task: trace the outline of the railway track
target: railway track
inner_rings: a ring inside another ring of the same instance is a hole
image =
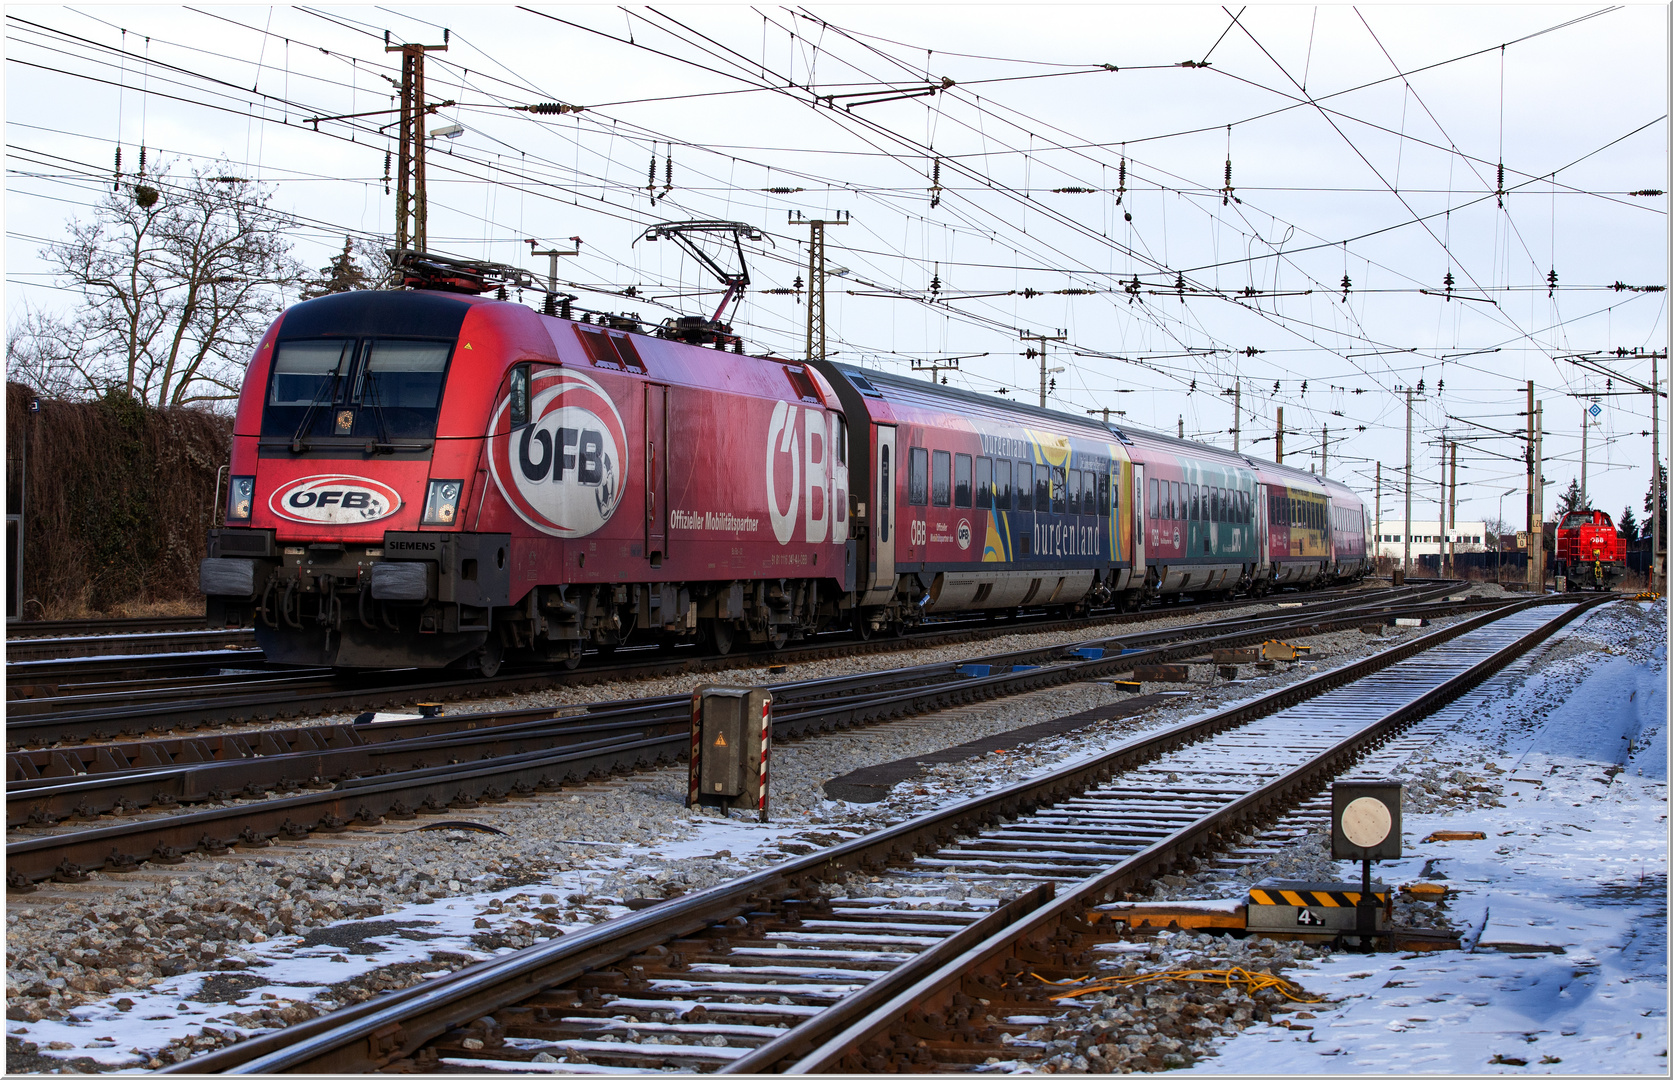
[[[125,635],[159,633],[203,628],[205,619],[204,615],[188,615],[125,619],[104,619],[52,620],[7,622],[6,637],[8,643],[20,639],[97,635]]]
[[[840,656],[929,647],[1007,635],[1024,628],[1043,630],[1120,625],[1181,613],[1167,608],[1134,614],[1103,616],[1090,620],[988,624],[887,640],[857,641],[845,634],[772,654],[701,656],[694,650],[669,655],[648,650],[636,655],[626,649],[615,664],[573,670],[507,672],[493,677],[435,677],[437,673],[379,672],[352,676],[312,671],[269,669],[250,676],[209,676],[207,682],[177,679],[78,688],[72,685],[30,683],[27,671],[8,668],[8,693],[31,695],[8,702],[7,745],[11,747],[132,739],[174,731],[193,731],[229,723],[392,708],[416,702],[510,695],[561,686],[724,670],[737,667],[825,660]],[[1442,596],[1455,586],[1450,583],[1425,584],[1386,592],[1349,591],[1337,596],[1296,603],[1292,613]],[[250,683],[278,683],[274,689],[239,694],[228,689]],[[1208,604],[1183,610],[1211,610]]]
[[[1477,684],[1603,598],[1540,597],[1515,603],[1214,715],[1128,740],[1106,752],[855,840],[242,1043],[164,1070],[169,1072],[562,1071],[564,1062],[597,1067],[739,1073],[961,1071],[993,1062],[1038,1060],[1040,1047],[1016,1040],[1050,1004],[1039,980],[1084,976],[1117,931],[1096,913],[1172,866],[1215,854],[1231,838],[1305,800],[1373,749]],[[828,896],[826,886],[856,873],[868,875],[885,896]],[[978,879],[1002,885],[1010,898],[986,903],[962,898],[964,884]]]
[[[121,872],[147,860],[176,861],[189,849],[213,853],[235,844],[256,845],[393,818],[399,820],[553,788],[599,774],[647,766],[679,757],[689,746],[689,696],[676,695],[634,702],[600,703],[581,712],[523,709],[408,720],[367,726],[331,725],[249,735],[12,753],[8,755],[7,827],[49,829],[114,815],[134,818],[123,824],[86,827],[9,845],[8,886],[20,889],[47,878],[76,881],[90,868]],[[1390,617],[1380,603],[1372,614],[1353,609],[1333,616],[1281,616],[1180,628],[1068,647],[1003,654],[978,663],[947,663],[776,686],[774,738],[793,739],[977,700],[1002,697],[1254,642],[1274,633],[1317,632]]]
[[[154,662],[167,663],[176,656],[242,650],[261,657],[252,631],[205,629],[199,619],[197,629],[180,631],[60,636],[22,639],[8,638],[6,644],[7,664],[81,660],[91,657],[120,658],[130,666],[141,666]]]

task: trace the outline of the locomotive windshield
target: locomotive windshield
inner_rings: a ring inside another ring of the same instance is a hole
[[[1567,514],[1560,527],[1566,529],[1579,528],[1579,527],[1593,524],[1593,516],[1591,511],[1578,511]]]
[[[452,348],[452,342],[367,338],[284,341],[279,346],[273,363],[261,433],[265,437],[306,441],[341,438],[387,444],[397,440],[426,440],[434,436],[442,391]]]

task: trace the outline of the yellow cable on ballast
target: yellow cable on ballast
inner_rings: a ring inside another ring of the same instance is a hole
[[[1263,989],[1274,989],[1290,1000],[1301,1003],[1317,1003],[1323,1001],[1322,997],[1310,995],[1284,977],[1265,972],[1253,972],[1239,967],[1227,969],[1167,971],[1128,976],[1108,976],[1086,985],[1077,985],[1085,980],[1069,980],[1055,982],[1034,974],[1037,980],[1053,985],[1076,986],[1073,990],[1051,996],[1051,1000],[1058,1001],[1107,990],[1165,981],[1193,982],[1230,988],[1238,985],[1251,995]]]

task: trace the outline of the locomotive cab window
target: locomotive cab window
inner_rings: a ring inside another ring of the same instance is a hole
[[[922,447],[910,447],[909,452],[908,475],[908,504],[913,505],[927,505],[929,492],[929,469],[928,450]]]
[[[285,342],[280,345],[274,359],[267,405],[272,406],[294,406],[307,407],[313,403],[329,404],[339,396],[335,383],[346,374],[353,355],[354,341],[327,340]]]
[[[529,365],[516,365],[511,371],[508,409],[510,427],[515,428],[528,424],[529,414]]]
[[[453,346],[451,341],[380,339],[282,341],[275,356],[261,433],[265,437],[308,439],[344,436],[358,442],[432,438]]]

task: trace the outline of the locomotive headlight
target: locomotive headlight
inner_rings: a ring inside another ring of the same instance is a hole
[[[455,521],[462,488],[462,480],[431,480],[428,487],[422,520],[423,525],[452,525]]]
[[[253,502],[254,476],[232,476],[230,480],[226,516],[227,521],[247,521],[251,518]]]

